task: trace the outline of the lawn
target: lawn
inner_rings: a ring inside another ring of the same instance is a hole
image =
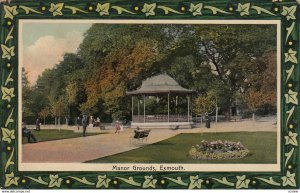
[[[229,132],[227,133],[207,133],[199,134],[201,133],[189,134],[181,134],[163,141],[126,152],[89,161],[87,163],[240,163],[271,164],[275,164],[276,162],[277,132]],[[240,141],[245,147],[249,149],[252,155],[241,159],[229,160],[231,159],[223,160],[194,160],[186,156],[192,146],[202,141],[203,140],[221,140]]]
[[[73,138],[82,137],[82,132],[77,133],[73,131],[69,130],[63,130],[59,131],[59,129],[42,129],[39,131],[31,130],[35,136],[37,138],[38,142],[56,140],[62,139],[66,139]],[[105,133],[88,133],[85,135],[90,136],[102,134],[104,134]],[[24,137],[23,139],[23,143],[25,144],[28,143],[27,140],[28,139]]]

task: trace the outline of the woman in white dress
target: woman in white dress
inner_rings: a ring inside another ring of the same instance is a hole
[[[91,127],[92,129],[93,125],[93,121],[94,123],[93,116],[90,116],[89,121],[89,127]]]

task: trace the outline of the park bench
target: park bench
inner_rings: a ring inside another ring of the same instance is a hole
[[[241,121],[242,119],[242,117],[240,116],[231,116],[230,122],[231,121],[235,120],[233,121],[237,122],[235,121]]]
[[[34,134],[29,134],[32,132],[28,131],[30,132],[24,132],[26,133],[22,132],[22,144],[24,144],[26,139],[27,143],[29,143],[28,138],[30,137],[31,139],[31,141],[36,142],[38,141],[34,141],[34,140],[31,136],[32,135]]]
[[[105,125],[101,124],[99,123],[101,122],[95,122],[94,124],[93,122],[93,127],[99,127],[100,129],[101,130],[105,130],[106,129]]]
[[[134,130],[134,134],[131,138],[130,136],[130,144],[136,144],[140,142],[143,143],[145,141],[147,141],[147,139],[151,130]]]
[[[27,136],[22,135],[22,144],[24,144],[26,139],[27,143],[29,143],[28,140]]]
[[[101,125],[99,126],[100,130],[106,130],[106,127],[103,125]]]

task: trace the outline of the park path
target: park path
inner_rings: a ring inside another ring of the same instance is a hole
[[[133,129],[128,129],[123,132],[116,134],[111,130],[108,134],[104,134],[77,138],[51,141],[28,144],[23,145],[23,162],[51,162],[49,163],[58,162],[83,162],[94,159],[111,155],[122,152],[127,151],[141,147],[141,145],[130,144],[130,138],[133,133]],[[168,138],[176,135],[179,132],[170,132],[170,130],[165,130],[161,131],[157,130],[152,130],[146,143],[149,144],[157,142]]]
[[[152,129],[146,143],[142,145],[138,145],[130,144],[130,138],[133,134],[133,129],[127,129],[123,132],[119,134],[115,134],[113,130],[108,130],[109,134],[104,134],[70,139],[58,140],[28,144],[23,144],[22,151],[22,163],[60,163],[67,162],[69,163],[74,162],[79,163],[123,152],[142,147],[144,145],[155,143],[169,138],[182,133],[196,133],[219,132],[234,132],[245,131],[249,132],[266,131],[272,131],[276,132],[275,118],[266,118],[255,122],[248,120],[244,120],[240,122],[234,122],[212,123],[211,128],[207,129],[203,127],[191,129],[181,129],[177,130],[161,129]]]

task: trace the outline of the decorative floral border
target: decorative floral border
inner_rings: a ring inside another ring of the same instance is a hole
[[[6,188],[182,188],[195,189],[228,188],[244,189],[253,188],[299,188],[299,137],[299,123],[300,118],[298,101],[300,70],[299,64],[300,56],[299,35],[300,6],[296,1],[272,2],[265,0],[258,3],[235,3],[225,1],[217,4],[195,1],[185,3],[181,2],[137,3],[104,2],[85,3],[63,2],[59,3],[49,2],[40,3],[36,2],[15,2],[1,5],[1,53],[1,98],[0,103],[2,108],[1,115],[1,161],[0,170],[1,174],[0,185]],[[49,18],[54,19],[59,18],[77,16],[93,18],[122,18],[126,19],[155,18],[160,19],[164,18],[185,19],[191,18],[198,19],[281,19],[282,23],[282,102],[282,123],[281,128],[282,136],[282,171],[275,173],[197,173],[193,172],[181,173],[148,173],[142,172],[138,174],[105,172],[93,173],[76,172],[62,173],[37,173],[21,172],[17,170],[17,109],[17,65],[17,20],[25,16],[35,18]]]

